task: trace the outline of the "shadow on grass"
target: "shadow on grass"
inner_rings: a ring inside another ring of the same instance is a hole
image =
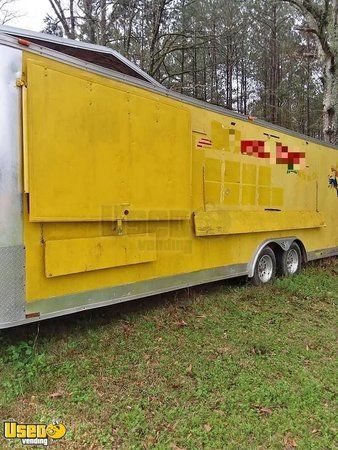
[[[3,344],[8,345],[15,345],[21,341],[33,340],[38,333],[39,338],[48,338],[53,337],[53,340],[62,340],[65,336],[74,338],[85,330],[94,330],[100,327],[124,321],[136,320],[150,311],[171,307],[174,305],[178,307],[186,307],[192,303],[197,296],[205,294],[212,295],[218,292],[222,288],[229,289],[245,285],[247,281],[246,277],[238,277],[234,278],[205,284],[138,299],[117,304],[93,309],[42,321],[7,329],[0,330],[0,338]]]
[[[21,341],[34,340],[38,333],[39,338],[49,338],[53,337],[53,340],[62,340],[66,337],[76,337],[82,334],[84,330],[89,331],[105,326],[114,324],[118,324],[122,321],[133,321],[153,310],[159,310],[174,306],[178,308],[185,308],[189,307],[197,296],[204,295],[213,295],[220,291],[220,289],[231,290],[237,287],[246,285],[247,281],[246,277],[235,278],[214,282],[157,295],[117,304],[85,311],[8,329],[4,330],[0,330],[0,338],[3,344],[8,345],[14,345]],[[336,262],[337,258],[324,259],[326,260],[312,261],[306,265],[307,270],[311,271],[321,269],[327,270],[333,275],[337,275]]]

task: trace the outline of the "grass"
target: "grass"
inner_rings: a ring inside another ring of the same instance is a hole
[[[246,285],[242,280],[217,283],[72,316],[1,332],[0,337],[0,418],[12,418],[22,422],[42,422],[60,417],[69,429],[65,438],[53,447],[60,449],[237,449],[333,449],[335,440],[335,389],[336,385],[335,334],[335,302],[338,290],[338,259],[309,265],[297,277],[280,279],[270,286],[258,288]],[[20,443],[9,443],[1,439],[1,448],[22,448]]]

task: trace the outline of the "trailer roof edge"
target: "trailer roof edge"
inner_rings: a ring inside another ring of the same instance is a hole
[[[117,59],[123,64],[140,76],[155,86],[161,86],[159,82],[158,82],[152,77],[118,52],[111,48],[103,46],[65,38],[52,35],[45,33],[37,32],[30,30],[22,29],[5,25],[0,25],[0,33],[15,37],[19,36],[23,38],[31,39],[35,39],[42,42],[58,44],[67,47],[86,50],[94,53],[107,55],[111,55]]]
[[[40,44],[31,43],[25,50],[30,52],[48,57],[55,60],[69,64],[82,69],[139,87],[168,97],[189,104],[199,107],[244,121],[248,121],[248,116],[229,110],[224,107],[212,104],[205,101],[199,100],[171,90],[163,86],[121,55],[110,48],[80,42],[52,36],[53,40],[61,40],[63,45],[66,41],[71,48],[76,43],[81,48],[86,48],[86,46],[97,48],[103,48],[107,54],[117,55],[125,60],[130,64],[132,68],[136,67],[139,74],[144,74],[152,80],[152,82],[147,81],[110,69],[105,68],[99,65],[84,61],[80,59],[55,50],[51,49]],[[271,130],[277,131],[311,142],[333,149],[338,150],[338,145],[330,144],[324,141],[260,119],[256,118],[253,123]],[[22,31],[27,33],[27,38],[29,38],[29,34],[42,36],[42,39],[50,36],[43,33],[38,33],[31,31],[14,28],[6,26],[0,26],[0,44],[22,49],[22,46],[14,36],[6,30]]]

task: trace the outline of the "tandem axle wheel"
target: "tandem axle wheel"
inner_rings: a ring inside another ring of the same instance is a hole
[[[291,245],[288,250],[275,252],[270,246],[266,246],[259,254],[255,264],[253,276],[251,280],[253,284],[257,286],[263,284],[269,283],[274,279],[276,275],[287,276],[292,276],[300,271],[302,262],[302,256],[300,248],[298,244],[294,242]]]

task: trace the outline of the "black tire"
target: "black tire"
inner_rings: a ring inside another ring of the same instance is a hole
[[[254,274],[251,280],[254,285],[257,286],[271,282],[275,278],[276,274],[276,257],[274,251],[269,247],[265,247],[261,252],[258,257],[255,266],[254,270]]]
[[[293,243],[288,250],[283,252],[278,259],[277,266],[278,274],[282,276],[291,276],[298,273],[301,269],[302,263],[302,256],[300,248],[297,243]]]

